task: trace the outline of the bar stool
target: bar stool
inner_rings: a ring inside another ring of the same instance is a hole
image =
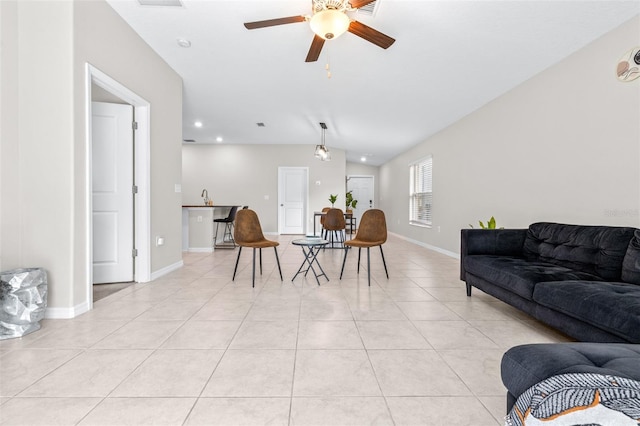
[[[218,248],[235,248],[236,246],[235,241],[233,237],[233,223],[234,223],[238,208],[237,206],[233,206],[230,210],[228,216],[225,218],[214,219],[214,223],[216,223],[216,228],[214,240],[214,247]],[[221,223],[223,223],[225,227],[224,229],[222,243],[231,242],[233,247],[229,247],[228,245],[217,244],[218,228]]]

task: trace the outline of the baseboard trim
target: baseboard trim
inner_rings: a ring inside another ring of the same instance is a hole
[[[196,253],[211,253],[215,250],[212,248],[202,247],[204,248],[189,248],[185,250],[183,250],[183,252]]]
[[[153,272],[151,274],[151,281],[152,281],[170,273],[184,266],[184,263],[181,259],[180,261]]]
[[[437,252],[456,259],[460,260],[460,254],[446,250],[439,247],[435,246],[416,240],[412,239],[396,233],[388,232],[397,237],[406,241],[420,246]]]
[[[45,319],[69,319],[74,318],[84,313],[89,311],[89,307],[87,301],[70,308],[62,308],[50,307],[46,308],[45,313]]]

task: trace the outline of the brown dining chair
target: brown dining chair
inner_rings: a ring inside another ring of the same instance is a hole
[[[324,225],[326,217],[326,212],[327,212],[332,208],[330,207],[326,207],[322,209],[322,213],[323,213],[320,217],[321,232],[321,236],[326,239],[327,232],[328,232],[324,227]]]
[[[234,237],[235,243],[239,246],[239,250],[234,270],[232,281],[236,280],[235,279],[241,252],[243,247],[251,247],[253,251],[252,287],[255,287],[255,267],[256,249],[259,249],[260,274],[262,275],[262,248],[274,247],[274,249],[281,280],[283,279],[277,251],[278,242],[265,239],[261,227],[257,214],[252,209],[242,209],[237,212],[235,220],[234,233]]]
[[[341,209],[333,208],[327,211],[324,222],[324,228],[330,235],[330,242],[332,247],[334,243],[334,237],[338,242],[343,243],[344,241],[344,237],[343,232],[346,227],[346,223],[343,211]],[[327,239],[326,235],[324,239]]]
[[[387,232],[385,215],[383,211],[378,209],[371,209],[364,212],[360,221],[360,225],[357,231],[355,238],[345,242],[345,252],[340,276],[340,280],[342,277],[348,253],[351,247],[358,247],[358,265],[357,270],[359,275],[361,249],[367,247],[367,252],[368,283],[370,287],[371,270],[370,265],[370,247],[379,246],[386,275],[388,280],[389,277],[383,252],[382,245],[387,241]]]

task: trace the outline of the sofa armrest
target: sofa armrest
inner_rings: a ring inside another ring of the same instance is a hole
[[[466,272],[464,268],[464,260],[466,255],[477,255],[481,254],[488,255],[522,256],[524,243],[528,229],[498,229],[494,230],[472,229],[461,229],[461,235],[460,264],[460,279],[466,282]]]

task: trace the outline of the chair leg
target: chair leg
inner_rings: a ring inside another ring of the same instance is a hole
[[[278,267],[281,279],[281,281],[283,281],[283,277],[279,260],[278,256],[277,249],[278,248],[274,247],[275,254]]]
[[[370,247],[367,247],[367,260],[368,278],[368,284],[370,287],[370,278],[371,274],[370,265]]]
[[[232,281],[236,280],[235,279],[236,273],[238,266],[239,261],[242,248],[240,245],[237,258],[234,270]]]
[[[253,248],[253,257],[252,276],[252,287],[255,287],[255,264],[256,248]]]
[[[262,274],[262,250],[260,247],[259,251],[259,255],[260,271],[261,276]]]
[[[359,274],[360,267],[361,251],[361,247],[359,247],[358,255],[357,272]]]
[[[350,247],[346,247],[344,256],[342,266],[340,277],[339,279],[341,280],[343,275],[344,268],[345,266],[346,260],[349,250]]]
[[[225,224],[225,232],[223,236],[223,243],[226,242],[231,242],[234,248],[236,247],[235,241],[233,237],[233,222],[229,222]],[[228,240],[226,240],[226,239],[228,235]]]
[[[382,246],[380,244],[379,248],[380,247],[381,254],[385,271],[387,278],[388,280],[389,278],[388,272],[387,268],[383,252]]]

